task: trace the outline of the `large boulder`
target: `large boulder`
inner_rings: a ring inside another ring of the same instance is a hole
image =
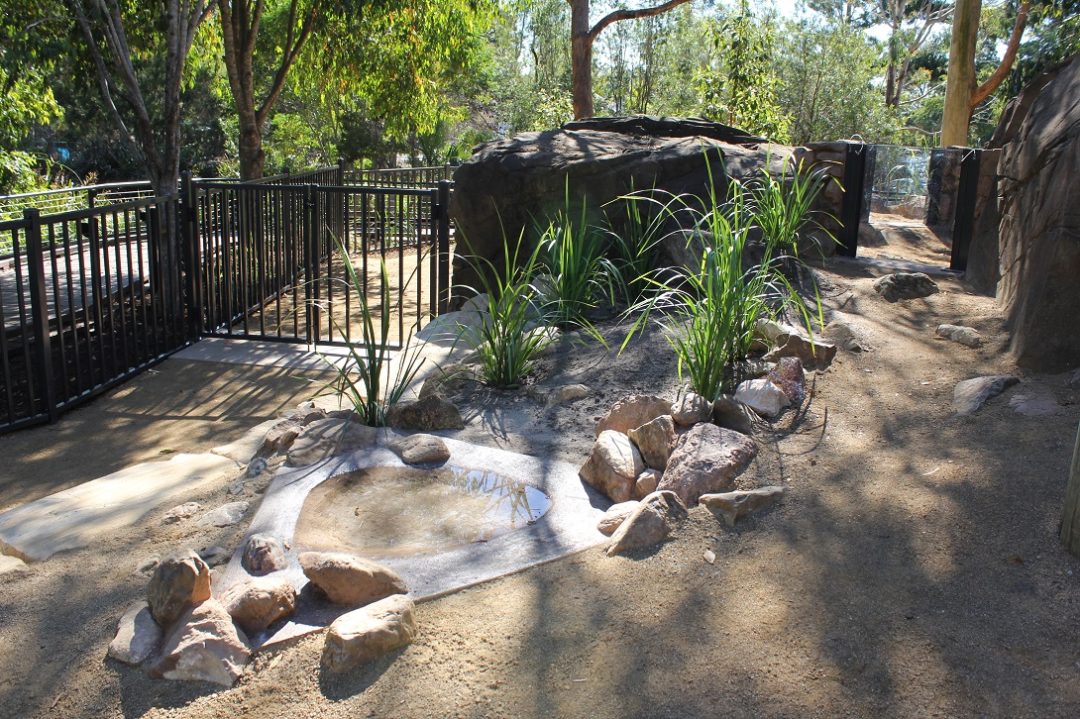
[[[221,601],[232,618],[247,634],[258,634],[279,619],[289,616],[295,611],[297,600],[297,592],[287,578],[277,576],[253,578],[234,585],[227,590]]]
[[[1080,77],[1080,53],[1059,68],[1035,81],[1036,91],[1026,90],[1004,114],[994,143],[1003,146],[999,167],[1002,221],[999,228],[999,262],[1001,273],[997,296],[1006,309],[1011,334],[1011,349],[1019,364],[1040,371],[1064,371],[1080,364],[1080,334],[1066,318],[1073,317],[1080,302],[1080,210],[1075,179],[1080,173]]]
[[[159,657],[148,670],[151,676],[165,679],[210,682],[230,687],[241,675],[250,655],[246,636],[238,630],[224,606],[213,598],[191,607],[179,617],[173,629],[166,637]]]
[[[688,517],[686,508],[677,495],[670,491],[656,491],[644,498],[632,511],[613,533],[611,541],[606,550],[607,555],[612,556],[652,546],[664,540],[680,521]]]
[[[334,603],[347,606],[361,606],[394,594],[405,594],[408,590],[405,583],[398,574],[391,569],[375,562],[344,553],[324,552],[304,552],[299,555],[298,560],[305,575],[315,587]]]
[[[211,598],[211,580],[209,567],[194,551],[188,550],[163,559],[156,567],[150,581],[147,592],[148,603],[151,614],[157,623],[163,627],[167,627],[180,617],[188,606]]]
[[[374,660],[390,652],[412,643],[418,632],[414,614],[414,602],[406,596],[398,593],[341,616],[332,623],[327,633],[322,660],[323,667],[332,672],[341,672],[355,668]]]
[[[672,453],[658,490],[672,490],[686,506],[695,506],[701,494],[729,491],[733,487],[735,478],[744,470],[757,455],[757,446],[749,436],[711,424],[703,423],[697,425],[680,437]]]
[[[634,498],[637,478],[646,468],[641,453],[627,435],[613,430],[604,430],[597,438],[586,462],[579,471],[580,478],[616,503],[627,501]]]
[[[564,207],[566,192],[578,206],[571,211],[576,213],[584,202],[593,222],[601,220],[604,205],[624,195],[654,187],[676,193],[707,194],[710,168],[718,190],[723,190],[731,178],[745,180],[757,176],[764,167],[779,176],[785,161],[793,156],[794,148],[768,144],[733,128],[709,122],[651,118],[629,118],[625,120],[594,120],[569,124],[560,129],[525,134],[481,145],[473,156],[454,172],[455,190],[449,207],[457,229],[459,246],[453,270],[456,285],[479,286],[469,255],[486,258],[501,267],[504,236],[515,240],[524,228],[528,240],[536,222]],[[613,218],[623,218],[622,208],[608,205],[606,212]]]

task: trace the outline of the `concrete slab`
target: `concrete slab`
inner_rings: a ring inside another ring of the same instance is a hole
[[[95,540],[137,522],[157,507],[176,502],[181,494],[216,484],[223,484],[240,469],[235,461],[213,454],[178,454],[166,461],[141,463],[15,508],[0,514],[0,551],[28,561],[43,561],[58,552],[85,547]]]
[[[342,357],[348,352],[345,348],[330,346],[315,347],[301,343],[268,342],[216,337],[205,338],[173,355],[174,359],[299,370],[324,371],[330,369],[320,354],[332,360]]]
[[[281,419],[271,419],[257,425],[249,430],[237,439],[227,444],[217,446],[211,449],[212,453],[232,460],[242,465],[247,465],[262,446],[268,431],[278,423]]]
[[[549,510],[533,524],[490,539],[434,554],[421,554],[377,559],[402,575],[414,600],[422,601],[593,547],[608,540],[595,527],[610,502],[582,483],[573,465],[444,438],[451,453],[447,466],[488,471],[523,482],[543,491],[552,500]],[[290,541],[289,567],[283,571],[301,594],[297,614],[283,627],[275,627],[272,633],[251,638],[256,645],[281,642],[325,626],[349,608],[334,606],[313,596],[296,558],[305,549],[292,540],[305,499],[313,488],[335,475],[373,467],[406,467],[385,445],[332,458],[316,465],[297,468],[282,467],[272,481],[246,535],[265,533]],[[214,595],[221,596],[231,586],[250,577],[240,564],[245,538],[214,589]],[[384,445],[398,435],[388,431],[380,444]]]

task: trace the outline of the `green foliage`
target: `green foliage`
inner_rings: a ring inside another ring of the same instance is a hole
[[[820,223],[816,221],[812,207],[829,179],[823,172],[807,168],[801,161],[796,167],[786,162],[782,176],[774,176],[765,170],[747,185],[747,211],[751,224],[759,228],[770,255],[786,254],[794,257],[798,257],[798,247],[805,228],[810,227],[824,232]]]
[[[388,345],[391,316],[389,277],[385,262],[380,262],[380,305],[376,313],[368,305],[365,278],[360,277],[348,252],[339,239],[337,244],[347,271],[348,291],[354,292],[362,324],[360,344],[350,343],[345,361],[341,364],[323,355],[323,360],[335,370],[337,377],[332,386],[339,394],[347,399],[365,424],[371,426],[385,426],[386,412],[402,398],[424,361],[418,355],[419,347],[398,356],[394,374],[390,375],[393,353]],[[345,337],[343,329],[330,314],[335,331]]]
[[[501,272],[488,259],[475,257],[471,261],[481,279],[481,288],[466,288],[484,300],[480,305],[482,321],[476,330],[463,330],[463,337],[479,355],[483,380],[491,386],[508,388],[517,386],[532,368],[538,355],[552,340],[552,336],[543,325],[546,318],[540,305],[540,295],[532,281],[541,268],[539,244],[525,258],[521,254],[524,237],[523,231],[512,248],[505,234]]]
[[[607,223],[612,257],[621,296],[630,305],[640,302],[652,287],[658,272],[657,264],[666,218],[652,192],[638,192],[618,198],[615,203],[621,202],[626,216],[616,229],[614,220],[609,218]]]
[[[759,23],[750,9],[748,0],[740,0],[738,11],[710,24],[712,54],[708,66],[699,73],[698,80],[701,98],[701,108],[704,116],[782,142],[787,140],[790,121],[777,99],[780,81],[773,69],[771,61],[776,43],[772,28],[772,17]]]

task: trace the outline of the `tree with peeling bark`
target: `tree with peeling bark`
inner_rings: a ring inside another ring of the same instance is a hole
[[[1015,60],[1030,9],[1030,0],[1024,0],[1018,10],[1016,20],[1002,59],[997,69],[981,86],[977,84],[975,65],[976,46],[982,5],[980,0],[958,0],[954,11],[941,137],[941,147],[966,145],[972,113],[976,107],[992,94],[1008,75]]]
[[[645,8],[616,10],[607,14],[594,25],[590,26],[590,0],[567,0],[571,7],[572,104],[575,120],[594,116],[592,72],[592,55],[593,45],[598,35],[606,28],[615,22],[650,17],[662,14],[691,0],[670,0],[661,4]]]

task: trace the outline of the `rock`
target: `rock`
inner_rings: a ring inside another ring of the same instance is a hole
[[[276,621],[293,614],[296,608],[297,592],[291,583],[285,577],[258,577],[235,584],[226,591],[221,600],[229,614],[245,633],[252,635],[260,633]]]
[[[646,465],[654,469],[662,470],[666,468],[671,448],[676,438],[675,425],[670,415],[663,415],[627,432],[627,435],[640,452]]]
[[[559,387],[552,392],[549,396],[546,403],[549,405],[554,405],[572,402],[589,396],[591,389],[583,384],[572,384]]]
[[[387,425],[394,428],[418,431],[428,431],[464,428],[464,421],[457,407],[447,400],[438,395],[432,395],[415,401],[400,401],[389,408],[386,418]]]
[[[228,527],[240,522],[250,506],[245,500],[228,503],[208,512],[199,518],[196,523],[198,527]]]
[[[655,396],[647,395],[631,395],[616,402],[597,426],[595,432],[597,438],[603,431],[610,430],[626,434],[630,429],[639,427],[663,415],[669,415],[671,408],[671,402]]]
[[[199,557],[205,561],[211,567],[218,566],[227,562],[231,557],[231,552],[226,548],[216,545],[201,548],[198,552]]]
[[[635,497],[642,498],[650,494],[655,491],[662,476],[662,472],[655,469],[647,469],[638,476],[635,482]]]
[[[1050,416],[1058,413],[1059,405],[1055,398],[1045,391],[1031,390],[1023,392],[1018,391],[1009,398],[1009,405],[1013,410],[1022,415],[1032,417]]]
[[[826,369],[835,357],[837,349],[834,343],[815,339],[803,328],[777,322],[763,318],[758,320],[755,328],[756,332],[771,348],[763,359],[772,362],[784,357],[798,357],[806,368],[813,369]]]
[[[711,424],[703,423],[694,427],[678,439],[658,489],[674,491],[686,506],[694,506],[702,494],[727,491],[732,488],[735,479],[757,455],[757,446],[751,438],[743,434]]]
[[[371,561],[343,553],[319,552],[304,552],[297,557],[306,577],[333,603],[348,606],[361,606],[394,594],[405,594],[408,590],[403,580],[392,569]]]
[[[441,438],[426,434],[416,434],[394,443],[393,449],[406,464],[443,464],[450,458],[450,451],[446,444]]]
[[[744,434],[749,435],[753,433],[754,413],[744,404],[730,395],[721,395],[713,404],[713,422],[719,426]]]
[[[242,478],[230,483],[227,491],[229,495],[237,496],[244,493],[246,489],[246,483],[243,478]],[[254,463],[248,466],[254,466]]]
[[[597,529],[602,533],[609,536],[613,534],[628,516],[639,506],[640,502],[636,500],[630,500],[611,505],[602,516],[598,522]]]
[[[966,415],[975,412],[989,399],[1001,393],[1009,387],[1019,382],[1018,377],[1006,375],[977,377],[959,382],[954,388],[953,407],[956,413],[960,415]]]
[[[705,398],[693,392],[687,392],[672,404],[670,409],[671,417],[676,424],[688,427],[700,422],[706,422],[711,420],[712,410],[711,402]]]
[[[759,415],[766,418],[773,418],[780,414],[784,408],[790,404],[790,400],[784,390],[768,379],[757,379],[741,382],[736,390],[735,399],[753,410]]]
[[[611,430],[604,430],[594,442],[589,458],[578,473],[582,479],[614,502],[625,502],[633,497],[636,479],[646,467],[640,452],[625,434]]]
[[[262,445],[257,455],[266,456],[278,451],[285,451],[290,447],[301,432],[304,426],[300,421],[291,419],[277,423],[267,431]]]
[[[1080,337],[1075,320],[1080,295],[1080,214],[1077,210],[1076,178],[1080,172],[1080,93],[1080,55],[1072,55],[1067,62],[1037,78],[1005,109],[991,145],[1003,149],[995,174],[1000,178],[990,203],[999,205],[1001,218],[998,241],[1000,277],[996,296],[1007,314],[1011,340],[1010,350],[1020,365],[1042,372],[1064,371],[1080,364]]]
[[[707,563],[711,565],[715,563],[716,557],[715,553],[711,550],[707,549],[703,552],[703,558]]]
[[[322,659],[322,666],[332,672],[342,672],[372,661],[388,653],[412,643],[418,632],[414,614],[414,603],[406,596],[399,594],[385,598],[361,608],[342,615],[332,623],[327,633]]]
[[[790,403],[799,406],[805,397],[805,377],[801,360],[797,357],[781,357],[774,368],[768,374],[767,379],[780,388],[788,399]]]
[[[154,618],[163,628],[168,628],[190,605],[209,599],[211,595],[209,566],[191,550],[163,559],[156,567],[150,581],[147,594],[149,607]]]
[[[378,442],[379,430],[362,424],[352,418],[328,418],[313,423],[305,428],[289,449],[286,464],[293,467],[311,465],[322,461],[337,453],[344,453],[372,447]]]
[[[687,517],[687,510],[676,494],[670,491],[657,491],[644,498],[615,531],[606,550],[609,557],[627,552],[652,546],[662,541],[670,534],[676,523]]]
[[[970,327],[947,324],[937,326],[936,333],[939,337],[945,338],[972,348],[979,348],[982,344],[982,338],[976,330]]]
[[[20,558],[12,556],[0,554],[0,576],[6,579],[22,575],[28,573],[29,569],[25,562]]]
[[[154,654],[160,645],[162,637],[162,629],[155,621],[146,602],[138,601],[130,607],[120,619],[116,635],[108,647],[107,655],[115,660],[137,666]]]
[[[769,486],[749,490],[710,494],[700,496],[700,503],[718,516],[724,519],[728,526],[733,526],[739,520],[762,509],[772,506],[780,500],[786,490],[783,486]]]
[[[939,288],[931,278],[924,273],[906,273],[901,272],[886,275],[873,282],[873,289],[889,302],[894,302],[902,300],[923,298],[938,292]]]
[[[282,543],[276,537],[266,534],[258,533],[252,535],[247,541],[241,559],[241,566],[251,574],[258,576],[285,569],[288,563]]]
[[[868,349],[865,343],[857,332],[849,323],[839,320],[834,320],[824,327],[823,336],[834,344],[848,352],[856,353],[860,353]]]
[[[202,507],[199,503],[193,502],[188,502],[176,506],[168,510],[162,517],[162,523],[165,524],[175,523],[190,518],[200,511]]]
[[[150,674],[155,677],[176,680],[205,681],[228,687],[233,685],[241,675],[250,655],[247,640],[237,629],[225,608],[217,600],[209,599],[187,609],[165,638],[159,659],[150,667]]]

